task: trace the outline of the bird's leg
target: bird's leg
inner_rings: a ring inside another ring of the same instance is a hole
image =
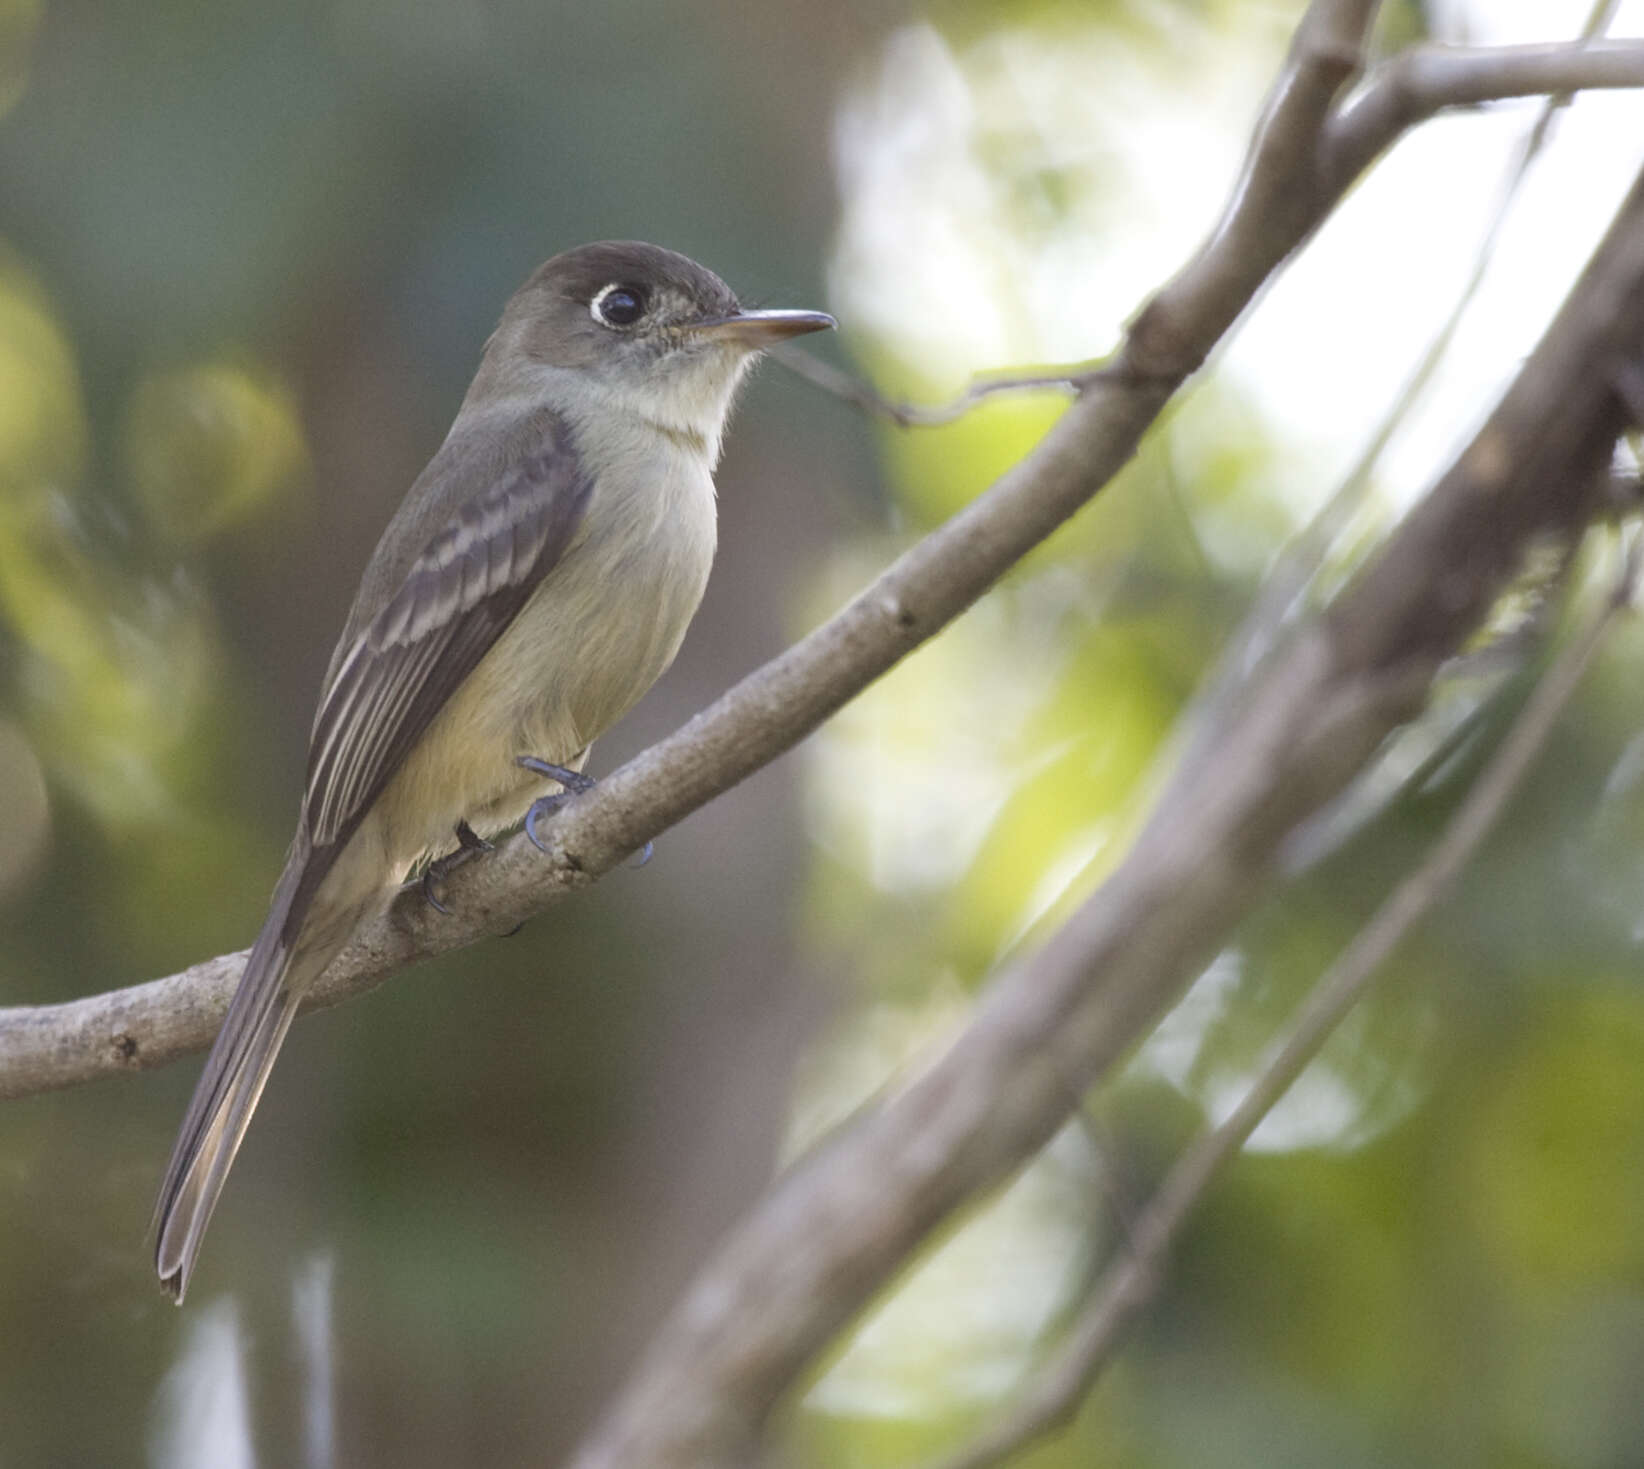
[[[534,845],[546,853],[547,848],[536,832],[536,824],[538,820],[557,811],[573,796],[583,794],[595,787],[597,781],[582,773],[530,756],[519,756],[516,761],[520,766],[557,781],[565,789],[537,799],[526,814],[525,832]],[[649,861],[654,849],[653,843],[647,841],[635,866],[642,866]]]
[[[436,887],[451,871],[469,861],[477,854],[494,851],[494,844],[478,836],[465,820],[460,820],[455,827],[455,835],[460,845],[456,849],[431,862],[423,875],[421,884],[425,899],[440,913],[449,915],[450,910],[436,895]]]

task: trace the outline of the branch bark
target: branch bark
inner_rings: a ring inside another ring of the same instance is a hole
[[[1562,44],[1467,48],[1429,46],[1413,48],[1385,62],[1342,110],[1331,127],[1324,167],[1331,176],[1355,177],[1399,134],[1443,109],[1530,96],[1558,96],[1585,89],[1644,85],[1639,44],[1628,40],[1576,41]]]

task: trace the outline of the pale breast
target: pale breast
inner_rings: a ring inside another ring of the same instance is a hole
[[[519,698],[525,736],[567,720],[580,749],[594,740],[625,714],[671,663],[703,596],[715,549],[716,525],[713,484],[705,467],[694,459],[672,453],[654,458],[643,474],[604,472],[599,477],[583,531],[505,636],[522,651],[516,666],[542,670],[534,697]]]
[[[417,830],[392,830],[388,842],[407,864],[426,852],[447,849],[455,823],[466,819],[484,834],[514,823],[544,786],[514,763],[520,754],[568,764],[640,699],[672,661],[704,592],[715,549],[716,521],[712,480],[702,459],[667,446],[667,451],[598,473],[582,530],[507,630],[464,682],[406,760],[383,804],[392,812],[418,812]]]

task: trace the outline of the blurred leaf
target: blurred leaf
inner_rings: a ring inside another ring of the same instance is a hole
[[[168,543],[185,545],[205,539],[254,515],[274,493],[306,469],[307,452],[292,393],[267,370],[223,360],[144,377],[133,393],[123,432],[126,459],[139,500],[157,530]]]
[[[990,399],[954,423],[940,427],[909,430],[886,428],[881,435],[888,470],[901,490],[905,504],[922,525],[935,525],[972,501],[1005,471],[1029,453],[1067,406],[1060,394],[1036,394]]]
[[[1554,990],[1538,1008],[1536,1019],[1497,1060],[1499,1080],[1473,1116],[1467,1170],[1473,1225],[1491,1258],[1524,1289],[1618,1287],[1624,1281],[1644,1290],[1644,1171],[1638,1164],[1644,1157],[1644,994],[1634,985],[1594,985],[1590,980]]]
[[[7,624],[20,653],[15,673],[32,735],[53,772],[107,820],[118,823],[154,820],[172,808],[173,798],[162,772],[167,760],[177,754],[205,698],[216,649],[199,605],[177,588],[131,579],[87,547],[66,502],[59,495],[43,493],[0,502],[0,620]]]
[[[76,478],[84,461],[86,430],[74,354],[46,295],[27,268],[12,253],[0,250],[0,481],[10,502],[22,497],[36,501],[47,485],[61,485]]]

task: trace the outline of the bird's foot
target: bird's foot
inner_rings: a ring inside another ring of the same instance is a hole
[[[465,820],[458,822],[455,832],[459,845],[456,849],[431,862],[423,875],[421,883],[423,894],[427,902],[442,914],[449,915],[451,910],[437,897],[436,888],[452,870],[466,863],[477,854],[494,851],[494,845],[475,833]]]
[[[591,791],[598,782],[585,774],[530,756],[519,756],[516,761],[520,766],[557,781],[565,789],[543,797],[533,803],[526,815],[525,834],[539,850],[546,852],[547,848],[536,832],[536,822],[559,810],[573,797]],[[654,850],[653,842],[647,841],[634,866],[642,866],[650,860]]]
[[[546,852],[547,848],[537,833],[536,826],[539,820],[559,810],[573,796],[582,794],[593,789],[596,783],[592,777],[532,756],[519,756],[516,763],[522,767],[554,780],[564,788],[560,791],[537,799],[528,810],[525,820],[525,834],[539,850]]]

